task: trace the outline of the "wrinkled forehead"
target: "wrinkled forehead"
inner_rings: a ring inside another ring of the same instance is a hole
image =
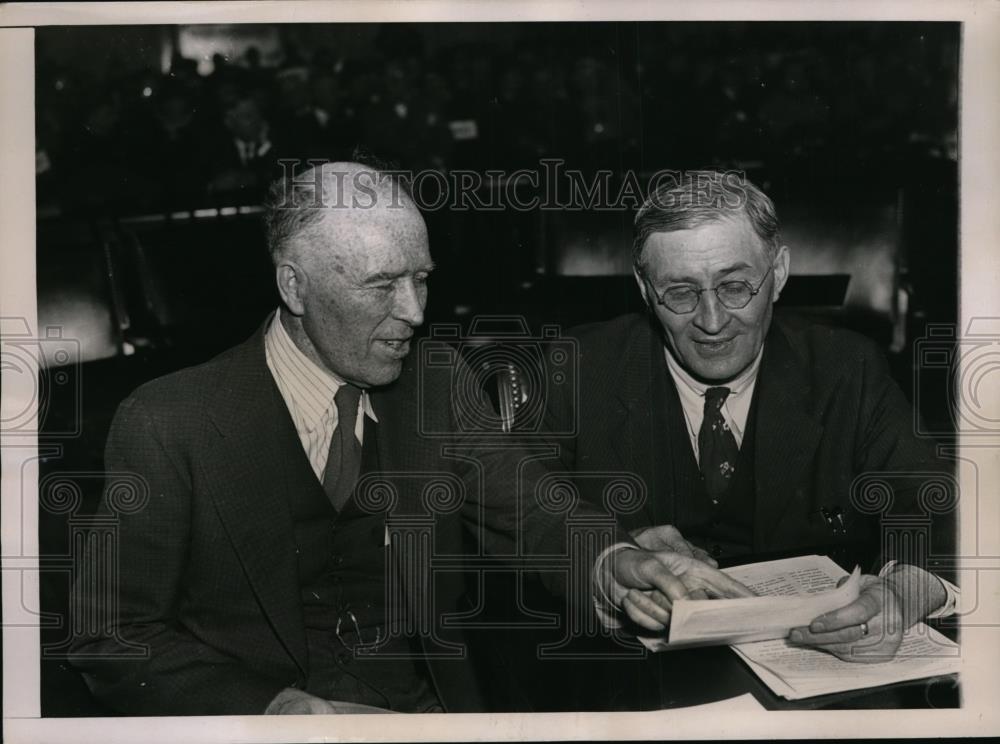
[[[421,270],[430,262],[427,231],[423,218],[413,203],[407,199],[394,204],[387,199],[364,206],[327,207],[319,223],[314,247],[324,258],[341,263],[341,268],[369,274],[382,272],[391,273],[403,273]]]
[[[655,232],[650,234],[643,245],[642,258],[643,267],[647,274],[656,275],[676,269],[711,271],[742,263],[753,266],[760,265],[767,259],[767,248],[744,215],[734,217],[722,216],[706,220],[682,229]]]
[[[323,206],[325,221],[329,229],[360,232],[376,230],[385,230],[401,233],[423,228],[424,222],[422,215],[411,199],[404,192],[385,187],[373,192],[356,191],[347,195],[345,200],[325,200]]]

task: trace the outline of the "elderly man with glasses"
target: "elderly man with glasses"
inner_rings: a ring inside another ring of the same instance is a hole
[[[644,508],[622,518],[644,547],[691,543],[695,555],[714,565],[717,559],[742,563],[764,554],[813,552],[817,549],[862,560],[868,570],[859,601],[792,631],[791,641],[820,647],[846,660],[883,660],[897,652],[904,629],[923,618],[952,613],[958,590],[926,569],[955,548],[953,531],[940,520],[931,526],[931,545],[905,556],[886,536],[886,515],[926,516],[918,492],[929,481],[949,483],[948,466],[936,457],[930,444],[914,437],[914,411],[890,376],[883,355],[873,343],[852,332],[773,315],[772,307],[789,277],[789,249],[778,240],[778,221],[770,198],[738,174],[698,171],[653,191],[636,216],[633,249],[634,276],[649,311],[576,329],[580,358],[580,398],[585,407],[578,434],[560,446],[564,467],[576,471],[628,471],[642,476],[650,493]],[[894,488],[891,510],[876,514],[855,496],[859,477],[881,473]],[[548,404],[549,425],[558,426],[574,401],[553,399]],[[585,498],[600,499],[586,477],[577,484]]]

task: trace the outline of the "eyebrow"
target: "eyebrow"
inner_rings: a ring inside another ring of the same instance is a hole
[[[745,262],[740,262],[723,269],[716,273],[716,277],[723,277],[745,269],[752,269],[753,266]],[[673,277],[668,275],[665,279],[667,283],[678,284],[697,284],[699,281],[691,277]]]
[[[362,283],[365,284],[387,281],[392,281],[407,275],[412,272],[402,271],[404,272],[379,272],[364,278]],[[413,274],[424,273],[430,274],[437,267],[432,263],[419,268]]]

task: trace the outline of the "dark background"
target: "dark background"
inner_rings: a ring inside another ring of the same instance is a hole
[[[40,326],[53,325],[80,344],[80,364],[49,365],[41,442],[57,447],[42,463],[40,479],[66,471],[100,474],[104,439],[116,406],[138,383],[206,358],[250,335],[277,301],[256,208],[278,158],[345,158],[358,144],[406,169],[538,169],[541,158],[559,158],[588,176],[606,168],[616,185],[629,171],[644,176],[657,170],[714,167],[741,169],[774,198],[792,254],[792,278],[782,299],[792,309],[863,331],[884,347],[900,386],[916,399],[930,432],[951,431],[948,394],[940,380],[914,374],[914,353],[929,324],[955,323],[958,282],[957,126],[960,25],[952,23],[666,23],[364,24],[289,26],[114,27],[40,28],[36,36],[37,260]],[[437,271],[432,280],[427,322],[461,322],[486,312],[524,315],[530,328],[608,318],[640,306],[628,269],[632,210],[594,211],[568,209],[494,212],[443,209],[426,213]],[[57,656],[43,662],[42,715],[79,715],[94,710],[84,687]],[[40,540],[44,556],[69,556],[69,516],[42,508]],[[65,614],[67,574],[43,573],[42,610]],[[268,151],[242,164],[233,143],[235,129],[267,133]],[[101,478],[79,477],[82,513],[94,503]],[[59,645],[66,624],[43,631],[43,642]]]

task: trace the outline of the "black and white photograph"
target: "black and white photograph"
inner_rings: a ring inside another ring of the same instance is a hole
[[[4,739],[11,741],[546,740],[997,735],[1000,568],[1000,326],[997,195],[1000,172],[1000,9],[986,2],[925,3],[465,3],[461,2],[0,3],[0,316]]]

